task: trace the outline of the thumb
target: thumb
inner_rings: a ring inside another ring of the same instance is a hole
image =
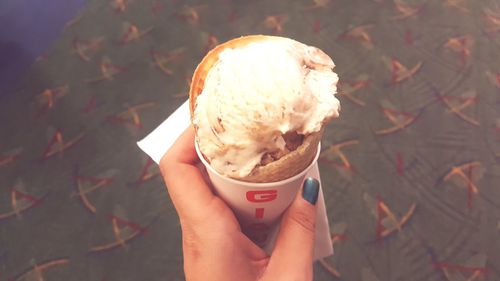
[[[305,180],[302,188],[284,215],[276,242],[267,270],[269,275],[274,277],[269,280],[312,280],[313,273],[312,269],[316,214],[316,203],[318,196],[320,186],[318,180],[310,177]]]

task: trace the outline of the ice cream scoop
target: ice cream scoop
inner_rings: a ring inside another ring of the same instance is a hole
[[[190,101],[192,120],[196,130],[196,141],[204,157],[216,171],[222,175],[241,180],[255,182],[266,182],[282,180],[299,172],[309,165],[313,159],[325,125],[330,120],[339,115],[340,103],[335,97],[337,89],[338,75],[332,71],[335,65],[330,57],[319,49],[288,38],[272,36],[252,35],[231,40],[218,46],[207,54],[196,70],[191,84]]]

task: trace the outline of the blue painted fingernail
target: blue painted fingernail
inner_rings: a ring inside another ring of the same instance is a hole
[[[302,197],[307,201],[313,205],[315,205],[317,201],[319,192],[319,181],[311,177],[309,177],[304,181],[302,193]]]

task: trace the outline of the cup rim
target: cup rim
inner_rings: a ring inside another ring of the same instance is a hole
[[[304,170],[297,174],[293,176],[279,181],[262,183],[252,182],[243,181],[235,179],[222,175],[215,170],[205,159],[200,151],[198,143],[197,138],[195,138],[194,143],[196,152],[200,160],[203,164],[207,170],[221,178],[231,183],[239,185],[243,185],[256,188],[262,187],[266,187],[279,186],[287,184],[296,180],[305,175],[318,161],[321,150],[321,142],[318,143],[318,147],[314,158],[311,162]]]

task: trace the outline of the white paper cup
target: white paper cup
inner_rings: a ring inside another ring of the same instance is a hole
[[[287,179],[275,182],[265,183],[255,183],[236,180],[222,175],[213,169],[200,152],[197,142],[195,140],[195,146],[198,156],[205,167],[208,173],[209,178],[217,195],[232,209],[241,225],[243,232],[253,241],[263,248],[269,242],[279,220],[283,213],[292,202],[303,183],[305,176],[317,162],[320,152],[320,143],[318,146],[316,156],[308,167],[300,173]]]

